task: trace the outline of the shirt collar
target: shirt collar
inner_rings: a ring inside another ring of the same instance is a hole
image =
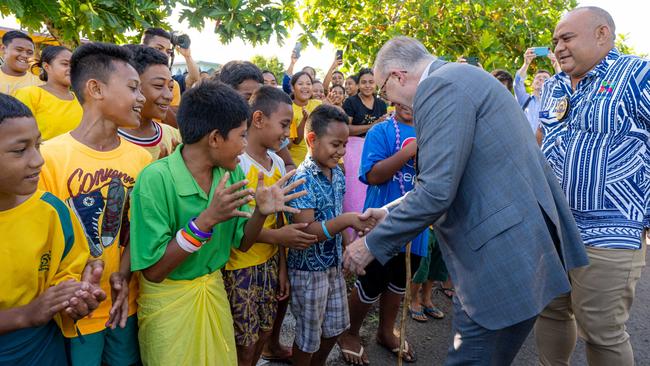
[[[305,169],[306,170],[313,175],[323,174],[322,173],[322,169],[318,165],[310,154],[308,154],[305,158],[303,165]],[[341,169],[338,166],[332,169],[332,179],[334,179],[334,177],[337,173],[337,171]]]
[[[430,62],[424,70],[418,83],[418,85],[424,81],[429,75],[430,69],[432,65],[436,60],[434,60]]]
[[[172,173],[172,178],[175,184],[176,190],[179,196],[184,196],[199,195],[206,199],[208,198],[205,192],[201,189],[184,162],[181,151],[185,145],[180,144],[171,155],[167,156],[169,168]]]
[[[616,48],[612,48],[608,53],[592,70],[588,72],[587,76],[597,75],[598,76],[604,76],[607,71],[609,67],[615,60],[619,58],[621,54]]]

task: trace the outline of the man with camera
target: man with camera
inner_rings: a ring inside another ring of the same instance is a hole
[[[524,55],[524,62],[522,66],[515,74],[514,85],[515,96],[519,104],[524,111],[534,133],[537,133],[539,122],[539,108],[541,92],[545,81],[553,75],[547,70],[539,68],[535,74],[532,84],[533,93],[529,94],[526,90],[525,84],[528,69],[534,59],[538,57],[547,57],[550,59],[554,69],[558,70],[559,66],[554,54],[549,51],[548,47],[532,47],[527,49]]]
[[[154,48],[164,53],[171,59],[170,64],[170,68],[173,63],[174,49],[184,57],[186,62],[188,73],[185,78],[185,88],[189,88],[196,82],[200,80],[200,71],[198,66],[191,56],[190,45],[190,40],[188,35],[172,33],[160,28],[148,28],[144,33],[142,37],[142,44],[146,46]],[[181,87],[178,82],[174,79],[173,98],[170,107],[163,122],[177,128],[176,118],[176,114],[181,98]]]

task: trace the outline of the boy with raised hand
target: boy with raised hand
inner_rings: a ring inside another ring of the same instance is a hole
[[[338,163],[345,154],[349,133],[348,117],[342,109],[329,105],[322,105],[315,108],[308,118],[305,128],[309,153],[299,167],[293,179],[305,179],[304,188],[309,194],[290,202],[291,207],[301,210],[299,214],[290,214],[290,221],[294,223],[308,223],[305,231],[318,237],[319,242],[303,250],[290,249],[287,258],[291,288],[291,309],[296,321],[296,333],[293,348],[293,365],[324,365],[331,350],[337,339],[349,326],[350,322],[347,301],[347,293],[342,268],[343,232],[348,227],[354,228],[356,232],[366,233],[375,225],[375,220],[362,220],[357,213],[343,213],[343,196],[345,192],[345,177]]]
[[[34,55],[34,44],[32,39],[24,33],[19,31],[9,31],[3,35],[0,50],[2,51],[4,63],[0,67],[0,93],[8,94],[13,96],[18,89],[29,86],[44,84],[37,76],[30,72],[31,61]]]
[[[133,248],[131,256],[133,270],[141,271],[138,315],[140,328],[139,339],[144,364],[156,365],[237,365],[237,357],[232,317],[221,271],[228,261],[233,247],[245,252],[255,243],[268,215],[283,211],[298,212],[284,203],[305,193],[285,195],[303,182],[299,181],[282,188],[294,172],[289,173],[269,187],[264,185],[264,174],[259,172],[257,189],[242,189],[248,182],[238,164],[246,146],[246,132],[250,110],[245,100],[230,87],[222,83],[205,81],[185,93],[177,116],[183,143],[168,157],[158,160],[143,170],[133,191],[131,237]],[[248,204],[255,195],[255,210],[251,213]]]
[[[105,299],[106,294],[87,283],[79,282],[88,258],[88,249],[80,226],[64,203],[51,194],[37,189],[39,173],[44,162],[39,152],[41,137],[36,123],[30,110],[15,98],[0,93],[0,170],[4,173],[0,177],[0,231],[2,235],[0,242],[0,261],[3,269],[0,273],[0,281],[3,285],[3,291],[0,297],[0,365],[64,365],[68,362],[65,350],[64,339],[57,324],[73,332],[72,320],[80,319],[98,306],[97,301]]]
[[[264,80],[262,72],[256,65],[248,61],[230,61],[223,66],[215,76],[214,79],[229,85],[237,91],[245,100],[249,101],[254,92],[264,84]],[[289,170],[295,169],[295,164],[291,157],[288,149],[289,143],[289,139],[285,138],[275,153],[280,156]]]
[[[316,242],[316,236],[302,231],[308,224],[304,223],[282,226],[282,215],[268,215],[257,242],[250,247],[246,252],[233,248],[228,262],[223,273],[225,286],[229,299],[234,323],[238,362],[238,366],[254,366],[258,361],[265,343],[269,339],[278,310],[278,301],[288,299],[289,291],[284,245],[303,249]],[[240,166],[248,181],[247,187],[252,189],[258,185],[258,176],[263,176],[263,183],[268,186],[276,183],[286,175],[284,162],[275,152],[288,135],[293,114],[291,98],[282,91],[270,86],[263,86],[253,93],[250,102],[252,112],[245,151],[240,157]],[[253,210],[256,204],[252,200],[250,205]]]
[[[71,365],[99,365],[103,363],[114,365],[130,365],[139,361],[135,296],[137,283],[131,279],[128,238],[128,199],[138,174],[152,159],[147,151],[120,138],[118,128],[138,128],[144,99],[140,91],[140,80],[137,72],[131,64],[131,53],[126,49],[112,44],[88,43],[77,48],[71,58],[71,85],[83,108],[83,117],[79,126],[71,132],[49,140],[42,150],[45,163],[41,175],[41,186],[66,202],[80,221],[93,258],[101,259],[104,263],[104,273],[101,278],[101,288],[111,295],[111,301],[104,302],[90,318],[81,319],[77,324],[84,338],[69,334]]]
[[[140,126],[134,129],[119,129],[118,134],[124,139],[147,150],[152,155],[153,161],[171,154],[181,140],[180,134],[177,129],[169,125],[156,122],[164,119],[169,110],[172,98],[173,82],[171,72],[167,66],[169,61],[166,55],[156,49],[140,45],[125,45],[133,54],[132,62],[140,78],[141,91],[146,99],[141,112]]]

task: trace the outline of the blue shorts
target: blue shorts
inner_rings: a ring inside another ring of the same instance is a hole
[[[134,314],[127,319],[127,323],[125,328],[118,327],[114,330],[107,328],[99,332],[68,339],[66,340],[69,348],[70,362],[72,366],[99,366],[103,363],[112,366],[127,366],[135,364],[140,361],[140,357],[138,337],[137,315]]]

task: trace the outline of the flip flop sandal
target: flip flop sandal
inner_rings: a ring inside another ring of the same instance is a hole
[[[452,299],[455,294],[455,290],[452,286],[452,288],[439,287],[435,290],[441,293],[445,296],[450,299]]]
[[[267,355],[262,355],[261,358],[266,361],[278,363],[292,364],[291,357],[291,355],[290,355],[286,357],[282,357]]]
[[[361,346],[359,351],[357,352],[347,349],[342,348],[339,346],[341,353],[358,358],[362,361],[361,365],[369,365],[369,362],[364,362],[362,358],[363,355],[365,350],[363,346]],[[348,364],[356,365],[360,365],[349,361],[344,357],[343,357],[345,362]]]
[[[444,318],[444,314],[441,310],[436,307],[423,307],[423,311],[426,315],[431,317],[435,319],[442,319]]]
[[[409,307],[408,311],[411,318],[412,319],[418,322],[423,323],[425,323],[429,320],[423,311],[416,311],[412,309]]]
[[[405,341],[405,349],[402,355],[402,360],[407,363],[415,363],[417,360],[414,350],[411,355],[409,352],[412,351],[407,341]],[[378,345],[394,354],[397,357],[399,357],[399,352],[400,348],[399,346],[395,348],[392,349],[387,346],[379,341],[380,340],[376,340]]]

